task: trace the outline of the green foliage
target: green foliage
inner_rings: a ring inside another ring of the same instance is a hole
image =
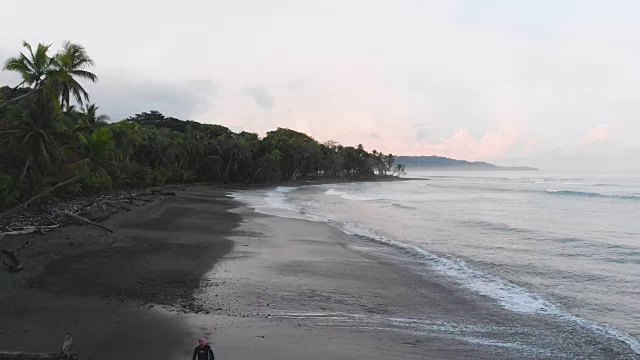
[[[20,85],[34,86],[37,89],[45,79],[55,71],[55,59],[48,55],[49,49],[51,45],[38,44],[35,53],[31,45],[25,41],[22,46],[28,50],[28,56],[21,52],[20,56],[7,59],[4,64],[4,70],[13,71],[18,72],[22,77],[23,81]]]
[[[6,204],[15,202],[19,198],[19,193],[15,189],[15,182],[12,176],[8,174],[0,174],[0,204]]]
[[[65,197],[97,194],[114,189],[131,189],[179,183],[205,182],[212,183],[258,183],[321,178],[366,178],[376,175],[402,174],[405,168],[399,164],[394,168],[395,157],[374,151],[369,154],[361,144],[356,147],[344,146],[332,141],[321,144],[306,134],[282,127],[268,133],[264,138],[249,132],[235,133],[223,126],[186,121],[166,116],[156,111],[145,112],[115,123],[109,123],[109,118],[99,113],[99,107],[86,102],[90,97],[77,80],[97,81],[97,77],[87,70],[94,64],[82,46],[67,42],[58,53],[49,57],[50,46],[39,44],[35,51],[28,43],[23,43],[28,52],[5,62],[5,70],[19,72],[24,81],[15,88],[0,87],[0,208],[17,203],[68,179],[79,176],[79,180],[59,188],[50,197]]]

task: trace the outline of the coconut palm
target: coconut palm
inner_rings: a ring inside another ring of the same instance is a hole
[[[106,124],[110,119],[107,115],[103,114],[98,115],[98,111],[99,107],[94,104],[88,104],[83,107],[84,113],[84,118],[88,124],[93,126]]]
[[[25,111],[17,114],[12,126],[5,133],[15,142],[15,146],[23,149],[27,158],[21,174],[19,178],[19,182],[23,180],[29,168],[34,162],[40,166],[49,168],[61,159],[63,154],[56,137],[62,133],[63,127],[59,120],[54,107],[45,95],[40,93],[35,96],[35,100],[31,102]]]
[[[107,124],[107,121],[110,120],[108,116],[103,114],[98,114],[99,107],[94,104],[87,104],[82,107],[82,111],[73,113],[75,107],[72,105],[67,108],[67,114],[73,114],[72,118],[76,118],[76,131],[83,132],[90,132],[96,128]]]
[[[88,172],[101,176],[108,177],[107,170],[115,168],[114,162],[116,154],[112,134],[110,128],[100,128],[89,134],[78,133],[78,138],[79,146],[75,151],[82,159],[77,165],[88,165]]]
[[[35,53],[31,45],[25,41],[23,45],[28,51],[28,56],[21,52],[20,56],[7,59],[4,65],[4,70],[13,71],[17,72],[21,75],[23,80],[17,87],[24,85],[31,86],[35,88],[39,88],[50,74],[57,69],[55,59],[49,56],[48,52],[51,45],[38,44]]]
[[[38,44],[35,52],[30,44],[24,41],[23,46],[28,50],[28,54],[22,53],[17,57],[12,57],[6,60],[3,70],[18,72],[22,78],[22,82],[15,87],[17,88],[24,85],[33,87],[33,90],[4,103],[0,104],[0,108],[4,107],[12,101],[18,101],[31,95],[41,88],[49,77],[56,69],[56,60],[48,55],[49,49],[51,45]]]
[[[136,148],[140,145],[142,138],[141,132],[141,127],[136,123],[128,121],[121,121],[111,126],[111,128],[117,151],[117,155],[120,161],[127,163],[129,163],[132,156]]]
[[[95,83],[98,79],[96,75],[85,69],[94,66],[94,61],[87,53],[83,46],[66,41],[63,45],[63,49],[56,54],[54,62],[56,69],[52,74],[52,81],[54,89],[60,94],[60,101],[62,106],[66,107],[70,106],[70,98],[73,97],[81,107],[84,101],[89,101],[89,95],[77,79],[87,80]]]

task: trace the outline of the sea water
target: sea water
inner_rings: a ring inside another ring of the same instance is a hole
[[[500,306],[515,312],[549,315],[587,328],[603,337],[619,339],[640,355],[640,203],[640,175],[603,175],[547,174],[535,172],[412,172],[408,175],[416,180],[392,182],[362,182],[288,187],[239,193],[235,196],[262,212],[326,222],[351,235],[356,235],[387,246],[399,248],[423,261],[432,269],[449,278],[461,287],[487,297]]]

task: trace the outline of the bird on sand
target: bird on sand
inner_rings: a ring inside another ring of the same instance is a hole
[[[73,352],[75,351],[75,347],[73,342],[73,338],[71,334],[67,333],[64,340],[62,347],[62,350],[58,357],[58,359],[62,359],[69,360],[74,359],[77,355]]]

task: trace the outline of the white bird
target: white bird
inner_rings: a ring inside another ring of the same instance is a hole
[[[58,357],[60,359],[65,359],[67,360],[74,359],[76,355],[74,352],[74,347],[73,338],[71,334],[67,333],[64,340],[62,347],[62,350]]]

